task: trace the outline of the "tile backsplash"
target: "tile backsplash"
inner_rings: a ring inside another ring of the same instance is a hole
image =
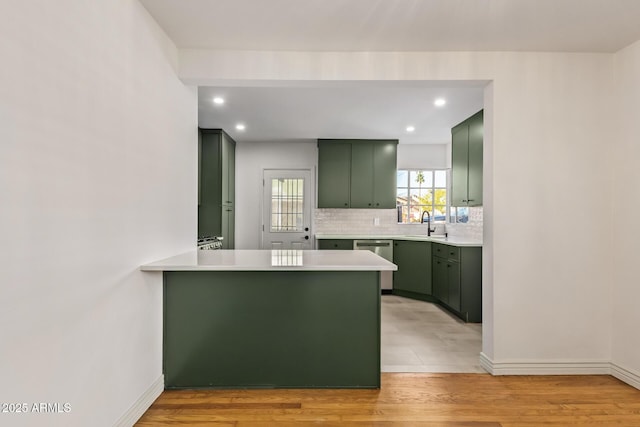
[[[395,209],[315,209],[314,216],[315,233],[322,234],[365,234],[388,235],[403,235],[426,234],[427,224],[397,224],[397,213]],[[446,231],[452,236],[467,237],[482,240],[483,207],[478,207],[469,208],[469,223],[448,224],[436,223],[436,234],[442,234]]]

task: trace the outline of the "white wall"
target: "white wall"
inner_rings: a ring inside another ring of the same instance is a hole
[[[540,372],[550,367],[577,373],[585,363],[592,365],[610,361],[611,353],[610,235],[609,229],[602,226],[602,212],[589,206],[591,194],[608,194],[611,188],[611,155],[612,55],[604,54],[442,52],[438,53],[312,52],[266,52],[234,51],[218,52],[197,50],[180,50],[180,76],[186,82],[202,84],[239,84],[254,81],[393,80],[492,80],[491,93],[484,96],[493,104],[486,110],[492,133],[485,141],[487,176],[492,185],[485,189],[484,216],[489,225],[485,230],[484,267],[485,287],[485,306],[494,310],[484,318],[484,352],[495,366]],[[555,221],[545,221],[551,209],[566,215]]]
[[[0,3],[0,282],[0,323],[3,328],[0,355],[0,402],[70,403],[70,414],[0,414],[0,424],[15,426],[111,426],[161,377],[162,345],[162,276],[138,271],[138,265],[193,248],[197,225],[197,93],[180,82],[175,73],[177,50],[137,1],[33,0]]]
[[[317,141],[306,141],[302,142],[236,143],[236,210],[235,245],[236,249],[259,249],[261,240],[261,227],[262,221],[261,202],[263,195],[262,179],[264,169],[310,169],[314,182],[310,187],[315,188],[315,171],[317,164]],[[315,206],[316,198],[314,193],[311,198],[312,202],[312,213]]]
[[[620,226],[613,229],[614,237],[611,249],[614,256],[613,274],[608,277],[608,282],[613,281],[613,363],[635,374],[640,379],[640,335],[637,328],[640,323],[640,311],[637,306],[640,299],[640,290],[637,265],[638,259],[638,242],[640,238],[640,223],[635,217],[640,208],[640,174],[638,166],[640,155],[640,147],[638,135],[638,113],[640,109],[640,42],[639,41],[615,55],[615,68],[617,113],[616,132],[607,141],[615,147],[614,178],[610,202],[615,208],[615,214],[623,213],[622,218],[616,218],[615,224]]]
[[[445,144],[399,144],[397,148],[397,167],[400,169],[418,169],[422,168],[429,169],[445,169],[450,167],[450,162],[447,154],[449,145]]]

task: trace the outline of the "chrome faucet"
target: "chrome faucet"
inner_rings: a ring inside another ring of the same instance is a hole
[[[424,222],[424,218],[425,212],[427,215],[427,236],[431,236],[431,233],[436,231],[434,230],[436,229],[431,229],[431,219],[429,211],[425,210],[422,212],[421,223],[422,225]]]

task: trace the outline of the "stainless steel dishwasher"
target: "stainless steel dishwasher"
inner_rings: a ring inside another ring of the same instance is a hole
[[[353,247],[354,250],[367,250],[371,251],[385,259],[393,263],[393,240],[354,240]],[[393,271],[381,271],[381,290],[391,290],[393,286]]]

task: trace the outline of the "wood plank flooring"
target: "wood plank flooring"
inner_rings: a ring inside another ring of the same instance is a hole
[[[295,427],[312,425],[333,426],[361,426],[500,427],[621,426],[640,427],[640,391],[610,376],[494,376],[486,374],[395,373],[383,373],[381,390],[321,390],[297,389],[275,390],[200,390],[164,391],[135,426],[215,426],[260,427],[264,426]]]

